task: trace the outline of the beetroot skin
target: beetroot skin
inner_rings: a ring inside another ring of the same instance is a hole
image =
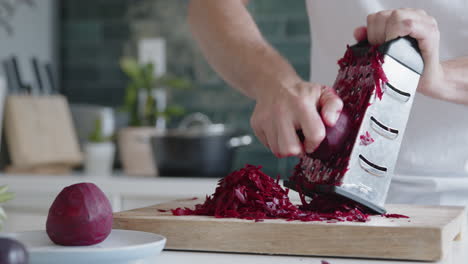
[[[310,157],[319,159],[325,161],[331,159],[332,155],[341,151],[350,133],[351,129],[351,123],[349,114],[347,109],[343,109],[334,127],[326,127],[326,136],[317,149],[312,153],[307,155]]]
[[[51,205],[46,224],[46,230],[50,239],[56,244],[67,246],[81,246],[97,244],[105,240],[110,233],[112,228],[113,220],[111,204],[103,192],[94,183],[79,183],[67,187],[62,190]]]

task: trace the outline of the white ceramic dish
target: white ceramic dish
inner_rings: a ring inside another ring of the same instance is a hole
[[[114,229],[106,240],[96,245],[88,246],[74,246],[72,247],[55,245],[49,238],[44,230],[40,231],[28,231],[1,235],[14,238],[22,242],[27,248],[30,255],[30,264],[90,264],[94,263],[105,264],[135,264],[154,263],[158,256],[165,246],[166,238],[160,235],[146,232]]]

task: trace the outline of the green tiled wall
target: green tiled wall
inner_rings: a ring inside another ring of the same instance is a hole
[[[126,78],[119,69],[118,60],[122,55],[136,55],[136,45],[138,40],[145,37],[165,37],[167,42],[168,71],[185,76],[195,81],[197,87],[189,91],[174,92],[171,97],[173,101],[186,107],[188,112],[201,111],[207,114],[216,122],[223,122],[251,134],[249,119],[254,103],[226,85],[210,68],[201,55],[190,35],[185,21],[187,0],[61,0],[61,8],[61,83],[66,94],[71,102],[100,104],[118,107],[122,101],[126,82]],[[309,49],[310,45],[308,21],[304,1],[300,0],[285,1],[281,0],[250,0],[249,8],[266,39],[288,59],[302,77],[307,79],[309,74]],[[253,145],[239,150],[234,167],[239,167],[246,163],[263,165],[266,172],[273,176],[280,173],[284,178],[295,163],[295,159],[277,159],[257,141]]]

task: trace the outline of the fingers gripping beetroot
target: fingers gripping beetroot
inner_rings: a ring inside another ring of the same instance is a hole
[[[341,151],[347,140],[350,134],[352,127],[351,128],[350,116],[348,111],[345,107],[342,111],[335,125],[331,127],[327,126],[326,129],[326,135],[321,143],[313,153],[307,153],[307,157],[319,159],[325,161],[331,158],[333,154],[337,153]],[[297,133],[299,138],[301,142],[304,142],[305,138],[302,130],[298,130]]]
[[[55,199],[50,208],[46,224],[46,230],[49,237],[56,244],[68,246],[75,246],[92,245],[102,242],[111,232],[113,220],[111,204],[103,192],[97,186],[92,183],[79,183],[64,188]]]

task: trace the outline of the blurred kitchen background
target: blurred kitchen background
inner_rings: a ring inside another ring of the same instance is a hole
[[[155,62],[154,76],[166,72],[175,78],[176,86],[167,88],[167,103],[170,109],[167,122],[168,129],[177,127],[183,119],[195,112],[206,114],[213,123],[219,123],[254,136],[248,122],[255,103],[230,87],[214,72],[203,58],[190,34],[186,20],[187,0],[178,0],[0,0],[0,60],[9,60],[12,55],[17,58],[19,71],[24,84],[31,84],[33,91],[37,79],[31,66],[31,59],[36,58],[40,65],[51,63],[52,79],[57,91],[65,96],[71,106],[73,117],[83,152],[90,133],[96,132],[95,119],[99,116],[102,136],[111,136],[114,125],[118,152],[122,152],[117,135],[133,121],[129,117],[126,90],[131,79],[122,69],[122,57],[133,58],[141,64],[145,62]],[[286,4],[281,0],[254,0],[248,5],[265,37],[290,61],[301,76],[307,80],[309,73],[309,30],[304,1],[291,1]],[[253,137],[253,144],[235,149],[232,169],[241,167],[246,163],[262,165],[268,174],[287,177],[296,159],[277,159]],[[114,115],[113,121],[106,120],[108,115]],[[48,80],[42,80],[44,86],[48,85]],[[145,124],[151,128],[155,124]],[[122,165],[117,162],[116,169]],[[183,86],[177,88],[177,82]],[[46,68],[38,70],[44,72]]]
[[[263,166],[265,172],[273,177],[287,177],[297,161],[293,158],[279,160],[256,140],[248,123],[255,103],[231,88],[214,73],[202,56],[192,38],[186,23],[187,0],[0,0],[0,109],[2,140],[0,151],[0,230],[11,231],[43,229],[50,204],[61,189],[72,184],[85,181],[97,184],[109,198],[115,212],[188,197],[201,197],[213,193],[217,180],[247,163]],[[249,6],[263,34],[293,65],[303,78],[309,79],[309,31],[304,1],[254,0]]]

